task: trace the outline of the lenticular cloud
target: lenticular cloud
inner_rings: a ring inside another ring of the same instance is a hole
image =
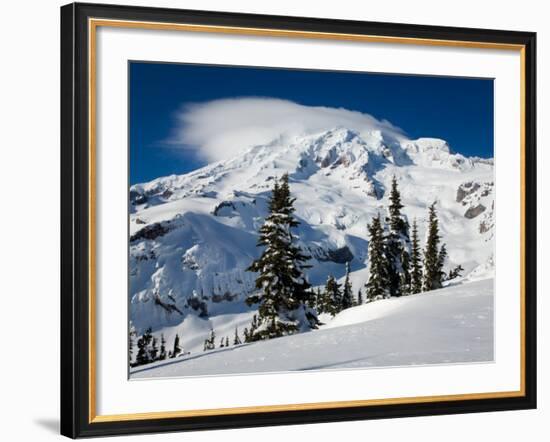
[[[177,125],[169,141],[170,145],[187,149],[197,150],[198,155],[209,161],[217,161],[233,157],[241,151],[255,145],[268,143],[281,136],[289,136],[313,133],[339,126],[343,126],[361,133],[379,129],[388,136],[399,138],[403,136],[402,130],[385,120],[381,121],[368,114],[339,108],[305,106],[294,102],[273,98],[247,97],[241,98],[223,99],[185,105],[177,115]]]

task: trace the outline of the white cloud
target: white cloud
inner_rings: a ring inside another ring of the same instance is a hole
[[[375,130],[383,130],[386,134],[400,138],[403,132],[397,127],[386,121],[381,121],[368,114],[339,108],[305,106],[290,101],[272,98],[244,97],[245,98],[222,99],[201,103],[197,103],[184,106],[177,116],[177,125],[169,141],[171,145],[187,149],[196,149],[198,155],[208,161],[216,161],[232,157],[241,151],[255,145],[267,143],[281,135],[294,135],[314,133],[340,126],[360,132]]]

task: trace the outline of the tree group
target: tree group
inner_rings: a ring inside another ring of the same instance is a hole
[[[446,244],[441,244],[441,239],[435,201],[429,208],[426,244],[422,252],[420,245],[417,222],[413,220],[412,233],[412,238],[409,234],[409,225],[406,218],[401,211],[404,207],[401,202],[401,198],[396,178],[393,177],[387,218],[383,221],[380,214],[374,217],[368,227],[369,235],[369,279],[366,285],[366,299],[370,301],[395,296],[401,296],[442,288],[442,283],[447,277],[443,269],[447,258]],[[463,267],[459,266],[448,277],[458,277]]]
[[[138,338],[137,343],[138,351],[135,360],[132,359],[134,343],[133,339],[136,335],[135,329],[131,327],[129,335],[129,348],[130,366],[134,367],[169,358],[175,358],[183,351],[179,343],[179,336],[177,333],[175,336],[172,350],[167,353],[166,348],[166,341],[163,334],[161,334],[160,343],[160,349],[158,344],[158,340],[152,333],[152,329],[148,328],[143,335]]]

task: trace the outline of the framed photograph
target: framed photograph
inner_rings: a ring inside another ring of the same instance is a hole
[[[535,33],[72,3],[61,8],[61,434],[72,437],[244,427],[536,408],[536,273]]]

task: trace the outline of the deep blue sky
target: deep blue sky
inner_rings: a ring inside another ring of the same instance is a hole
[[[148,181],[160,176],[185,173],[204,165],[203,161],[188,150],[169,148],[164,142],[170,135],[176,123],[175,114],[185,103],[210,101],[215,99],[252,96],[271,97],[290,100],[303,105],[337,107],[368,113],[379,119],[385,119],[404,130],[410,138],[433,137],[446,139],[453,149],[467,156],[493,157],[493,80],[458,78],[293,70],[131,62],[130,69],[130,184]]]

